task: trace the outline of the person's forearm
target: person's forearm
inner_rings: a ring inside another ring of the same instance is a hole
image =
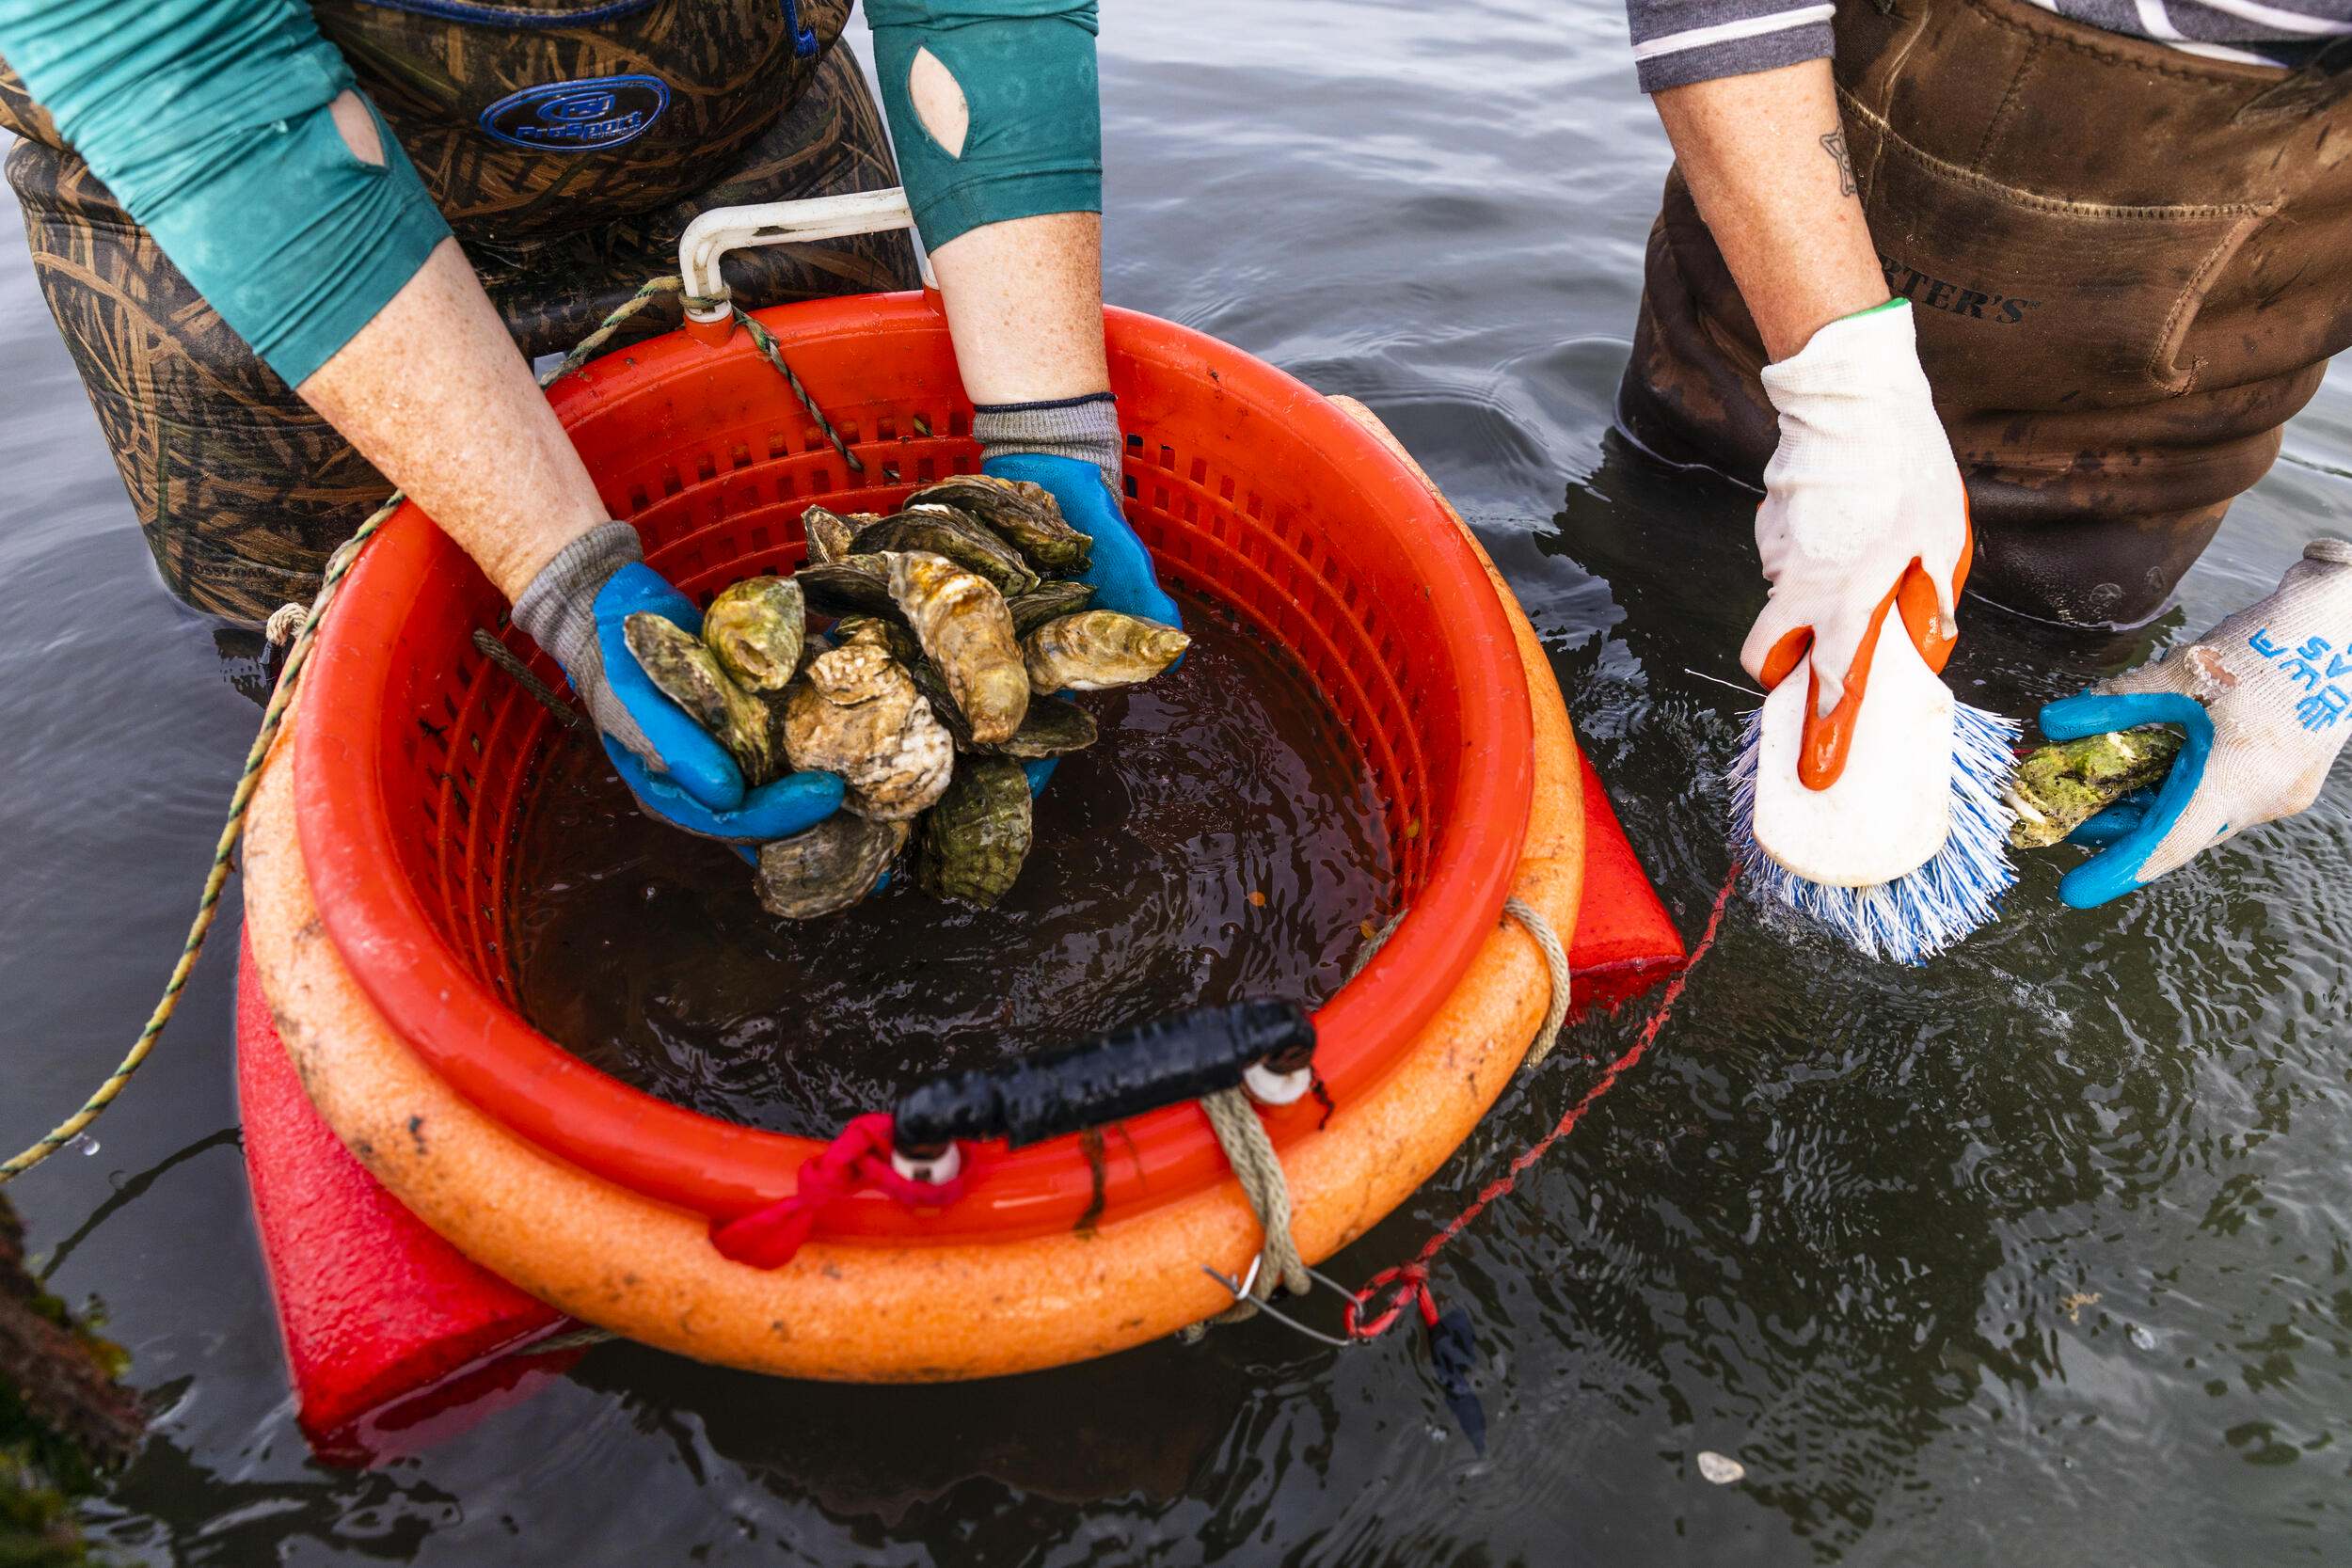
[[[371,321],[298,386],[298,392],[462,546],[511,602],[564,544],[609,517],[580,459],[454,240],[447,240]]]
[[[984,406],[1062,400],[1108,389],[1102,314],[1100,215],[1092,213],[1065,213],[1015,219],[968,230],[932,254],[964,388],[974,404]]]
[[[1795,354],[1824,324],[1885,302],[1890,295],[1861,209],[1827,59],[1814,59],[1778,69],[1719,78],[1660,91],[1653,98],[1674,149],[1679,168],[1774,361]]]
[[[1093,0],[867,0],[879,85],[909,199],[937,274],[966,391],[982,407],[1078,399],[1108,389],[1101,319],[1101,150]]]

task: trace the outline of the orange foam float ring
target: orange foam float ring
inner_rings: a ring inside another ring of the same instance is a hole
[[[248,830],[246,906],[256,975],[306,1091],[341,1139],[402,1203],[476,1262],[572,1317],[685,1355],[771,1373],[850,1381],[928,1381],[1005,1374],[1081,1360],[1161,1337],[1231,1304],[1201,1266],[1243,1273],[1261,1243],[1256,1219],[1231,1178],[1160,1201],[1106,1212],[1099,1223],[921,1242],[827,1225],[787,1267],[769,1273],[728,1262],[709,1246],[709,1211],[667,1200],[563,1158],[485,1112],[421,1058],[373,1001],[322,916],[306,859],[293,749],[283,742],[263,775]],[[1321,1129],[1274,1125],[1293,1193],[1295,1237],[1310,1260],[1324,1259],[1375,1224],[1437,1171],[1502,1091],[1545,1012],[1551,984],[1533,939],[1507,919],[1488,927],[1453,986],[1389,1070],[1354,1085]],[[1581,759],[1548,657],[1466,529],[1460,534],[1504,606],[1513,653],[1529,691],[1527,826],[1507,891],[1543,913],[1565,944],[1572,938],[1584,863]],[[1396,451],[1367,412],[1344,411]],[[1155,1116],[1206,1120],[1189,1105]],[[363,962],[398,962],[399,953],[368,952]]]

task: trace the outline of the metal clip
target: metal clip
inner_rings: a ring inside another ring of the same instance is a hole
[[[1253,1259],[1245,1275],[1239,1281],[1205,1264],[1201,1271],[1232,1294],[1237,1304],[1248,1300],[1261,1311],[1303,1336],[1327,1345],[1344,1350],[1351,1347],[1356,1341],[1343,1337],[1329,1335],[1307,1325],[1266,1301],[1256,1301],[1250,1295],[1263,1266],[1263,1254],[1262,1249]],[[1305,1269],[1312,1281],[1349,1300],[1354,1299],[1354,1292],[1335,1279],[1310,1266]]]

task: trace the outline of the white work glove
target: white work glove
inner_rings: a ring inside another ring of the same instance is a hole
[[[1899,299],[1820,327],[1800,353],[1764,368],[1760,379],[1779,416],[1780,442],[1765,471],[1767,495],[1757,513],[1756,541],[1772,597],[1745,639],[1740,662],[1767,690],[1780,684],[1810,649],[1818,716],[1826,716],[1846,697],[1850,673],[1877,619],[1915,562],[1924,575],[1903,608],[1914,640],[1931,669],[1941,672],[1955,636],[1954,609],[1970,549],[1965,492],[1917,357],[1911,305]]]
[[[2075,908],[2090,908],[2130,893],[2251,826],[2299,813],[2313,803],[2352,726],[2352,542],[2325,537],[2311,543],[2270,595],[2163,657],[2079,695],[2045,705],[2040,718],[2044,736],[2061,741],[2158,722],[2179,725],[2185,740],[2153,801],[2122,801],[2079,827],[2072,840],[2106,847],[2062,879],[2060,896]]]

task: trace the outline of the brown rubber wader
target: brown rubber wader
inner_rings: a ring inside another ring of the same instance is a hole
[[[1914,300],[1921,357],[1969,491],[1978,548],[1969,590],[2032,616],[2081,625],[2134,625],[2155,614],[2215,532],[2232,500],[2264,475],[2280,450],[2281,424],[2314,394],[2328,357],[2352,342],[2352,73],[2295,72],[2214,61],[2073,23],[2017,0],[1841,0],[1833,65],[1859,191],[1891,291]],[[1661,457],[1710,466],[1759,484],[1777,428],[1757,374],[1765,357],[1752,320],[1677,170],[1648,244],[1645,295],[1618,411],[1626,434]]]
[[[355,0],[316,0],[315,14],[401,138],[527,356],[565,351],[646,279],[675,271],[677,235],[705,208],[886,187],[897,179],[881,115],[849,50],[834,47],[849,0],[663,0],[590,27],[469,24]],[[43,293],[80,370],[166,584],[194,607],[248,624],[313,593],[325,561],[390,487],[220,322],[0,67],[0,125],[25,137],[7,160]],[[726,263],[737,299],[748,307],[916,285],[909,241],[893,234],[746,252]],[[652,79],[619,100],[650,121],[623,143],[584,149],[516,147],[486,134],[481,119],[515,99],[508,121],[532,126],[531,89],[608,78]],[[500,8],[555,21],[586,8],[579,0],[510,0]],[[615,346],[679,325],[674,299],[640,316]],[[786,20],[795,12],[815,44],[803,54]]]

